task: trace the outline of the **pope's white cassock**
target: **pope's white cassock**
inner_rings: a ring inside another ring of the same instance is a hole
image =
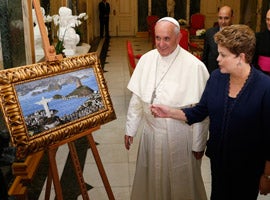
[[[140,125],[143,124],[143,132],[141,136],[131,197],[132,200],[206,200],[206,194],[201,174],[201,160],[196,160],[191,151],[204,151],[208,134],[208,119],[202,122],[190,126],[181,121],[167,118],[154,118],[150,110],[150,105],[154,89],[156,94],[153,104],[163,104],[179,108],[193,105],[198,102],[205,87],[206,82],[209,77],[208,71],[203,63],[185,50],[178,46],[173,53],[166,57],[161,57],[156,49],[152,50],[141,57],[137,65],[129,83],[128,88],[132,93],[127,116],[126,135],[135,136]]]

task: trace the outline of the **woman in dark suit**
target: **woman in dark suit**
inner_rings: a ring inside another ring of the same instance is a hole
[[[219,54],[217,60],[220,68],[212,72],[200,101],[195,107],[183,109],[182,110],[160,105],[153,105],[151,109],[155,117],[168,117],[185,121],[189,124],[199,122],[209,116],[210,122],[206,154],[210,159],[211,167],[212,183],[211,200],[236,200],[240,199],[251,200],[256,200],[259,192],[262,194],[270,193],[270,128],[269,124],[270,114],[270,77],[250,65],[254,53],[256,40],[254,32],[247,25],[232,25],[224,28],[215,35],[215,40],[218,46],[218,50]]]

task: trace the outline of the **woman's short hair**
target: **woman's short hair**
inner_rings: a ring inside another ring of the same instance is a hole
[[[244,53],[246,58],[246,63],[250,63],[252,62],[252,58],[254,54],[256,42],[255,34],[253,30],[249,27],[247,25],[243,25],[237,24],[239,25],[232,25],[225,27],[220,31],[215,34],[214,38],[216,43],[221,46],[226,48],[233,54],[239,57],[240,53]]]

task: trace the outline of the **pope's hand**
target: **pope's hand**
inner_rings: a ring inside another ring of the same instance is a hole
[[[202,158],[204,154],[204,151],[198,152],[192,151],[195,158],[198,160]]]
[[[124,140],[126,149],[129,150],[130,148],[130,146],[133,142],[133,137],[131,136],[125,135]]]

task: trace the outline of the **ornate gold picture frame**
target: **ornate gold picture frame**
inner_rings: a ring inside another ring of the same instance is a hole
[[[38,63],[0,71],[0,103],[7,126],[11,136],[11,142],[17,148],[16,157],[21,160],[28,155],[35,152],[46,149],[49,145],[57,143],[74,135],[116,119],[116,117],[103,74],[98,57],[95,52],[83,55],[67,58],[58,61]]]

